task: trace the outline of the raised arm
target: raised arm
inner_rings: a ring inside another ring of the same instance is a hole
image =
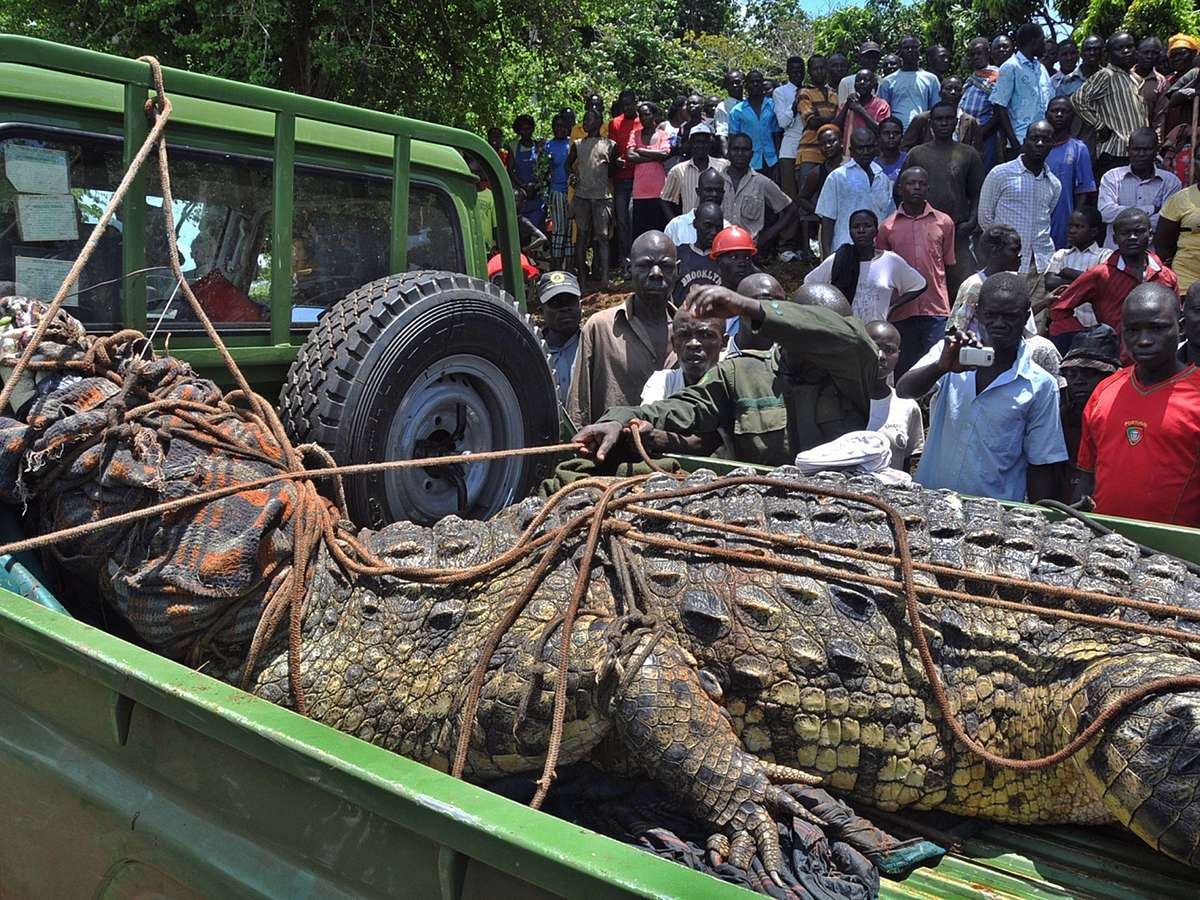
[[[946,373],[968,371],[958,363],[959,349],[972,343],[970,336],[955,333],[949,335],[944,339],[940,356],[930,361],[919,363],[903,375],[896,385],[896,393],[901,398],[918,399],[929,393]]]
[[[1050,311],[1050,323],[1074,319],[1073,309],[1083,303],[1091,302],[1093,290],[1096,280],[1096,276],[1092,274],[1101,267],[1097,266],[1083,273],[1068,285],[1061,295],[1051,300]]]
[[[876,379],[878,368],[877,350],[861,322],[853,318],[846,318],[828,309],[789,302],[761,302],[717,286],[706,286],[689,297],[689,306],[702,318],[739,315],[749,320],[752,332],[763,335],[779,345],[790,367],[801,361],[828,372],[844,398],[853,403],[864,415],[869,414],[871,389]]]

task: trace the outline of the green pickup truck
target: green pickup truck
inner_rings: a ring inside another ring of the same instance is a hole
[[[263,701],[69,616],[49,590],[34,558],[0,558],[0,898],[293,897],[749,897],[745,891],[522,806]],[[461,155],[474,154],[493,185],[507,184],[497,157],[479,138],[453,129],[166,68],[164,81],[176,109],[169,127],[177,232],[187,277],[253,383],[267,395],[279,390],[281,412],[298,438],[319,442],[345,463],[554,442],[558,429],[553,378],[524,312],[515,207],[504,190],[495,193],[506,293],[486,282],[478,183]],[[141,62],[0,34],[0,288],[51,296],[147,131],[148,67]],[[987,827],[935,867],[883,886],[884,897],[1196,897],[1196,875],[1121,836],[1087,829],[1020,829]],[[148,166],[86,270],[69,309],[97,334],[136,327],[216,378],[220,361],[178,302],[160,236],[162,204]],[[426,473],[362,483],[348,499],[364,524],[406,517],[431,522],[451,512],[485,517],[523,494],[541,474],[533,463],[473,466],[470,478]],[[1114,521],[1139,541],[1200,561],[1200,534],[1186,530]],[[21,537],[20,522],[6,507],[0,515],[0,542]],[[688,469],[717,462],[683,459]]]

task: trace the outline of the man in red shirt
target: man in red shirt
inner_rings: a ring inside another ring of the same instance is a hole
[[[620,113],[609,122],[608,137],[617,144],[617,167],[613,175],[613,188],[615,223],[615,246],[618,264],[624,266],[630,253],[632,238],[632,204],[634,165],[626,161],[630,134],[642,127],[637,111],[637,100],[635,91],[626,88],[619,96]]]
[[[1178,280],[1174,272],[1149,250],[1151,228],[1149,216],[1139,208],[1131,207],[1120,211],[1113,223],[1113,236],[1119,250],[1105,261],[1084,272],[1072,282],[1051,306],[1050,334],[1052,338],[1084,330],[1084,326],[1074,315],[1075,307],[1090,302],[1096,320],[1113,328],[1118,334],[1122,334],[1122,311],[1126,298],[1137,285],[1144,283],[1162,284],[1178,295]],[[1121,359],[1123,365],[1128,365],[1132,359],[1129,350],[1123,347]]]
[[[953,220],[927,202],[929,175],[920,165],[901,171],[896,187],[901,201],[899,208],[879,226],[876,242],[877,248],[896,252],[925,278],[927,289],[912,300],[893,307],[888,317],[901,335],[900,359],[895,371],[897,379],[923,357],[928,350],[944,337],[946,321],[951,309],[945,271],[955,264],[956,227]]]
[[[1123,321],[1123,343],[1134,361],[1133,367],[1124,368],[1100,383],[1085,407],[1077,465],[1083,473],[1079,487],[1079,496],[1093,495],[1098,513],[1190,526],[1200,524],[1200,369],[1177,359],[1179,299],[1172,289],[1162,284],[1141,284],[1126,297]]]

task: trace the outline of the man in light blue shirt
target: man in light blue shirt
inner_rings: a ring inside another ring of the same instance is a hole
[[[1014,273],[999,273],[988,278],[981,287],[976,314],[992,345],[994,359],[990,366],[962,366],[958,356],[967,339],[955,333],[931,349],[896,385],[896,394],[914,400],[937,388],[930,410],[930,427],[915,480],[927,488],[947,488],[961,493],[1003,500],[1036,502],[1054,495],[1056,464],[1068,458],[1060,417],[1057,380],[1034,362],[1022,333],[1031,308],[1026,278]]]
[[[991,99],[999,133],[1005,137],[1012,148],[1019,149],[1024,141],[1026,132],[1030,125],[1045,118],[1047,106],[1054,93],[1050,78],[1039,59],[1045,48],[1045,38],[1040,25],[1026,23],[1019,28],[1016,35],[1017,52],[1000,66]]]
[[[556,377],[560,408],[565,408],[572,373],[579,345],[581,314],[581,292],[576,276],[566,271],[554,271],[542,275],[538,281],[538,291],[544,322],[540,335],[545,342],[549,353],[551,367]]]
[[[1056,97],[1069,97],[1082,86],[1086,78],[1078,66],[1079,60],[1079,52],[1074,41],[1069,38],[1059,45],[1059,52],[1058,71],[1051,76],[1051,83]]]
[[[776,116],[773,100],[766,95],[765,75],[759,71],[752,71],[746,76],[745,87],[748,97],[734,107],[730,114],[729,135],[744,133],[751,137],[753,144],[752,169],[772,178],[778,158],[774,137],[781,128]]]
[[[917,38],[910,36],[902,38],[897,52],[901,60],[901,68],[884,78],[877,89],[877,95],[890,105],[892,115],[898,118],[906,129],[919,112],[928,112],[940,99],[940,82],[936,74],[917,68],[922,46]]]
[[[844,244],[850,243],[849,220],[853,213],[863,209],[873,211],[880,223],[895,210],[892,192],[892,184],[883,170],[874,160],[878,153],[878,137],[868,129],[859,127],[852,132],[850,142],[851,160],[841,165],[828,175],[821,190],[815,210],[821,221],[821,244],[824,257]]]

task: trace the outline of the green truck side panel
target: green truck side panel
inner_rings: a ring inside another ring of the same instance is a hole
[[[134,862],[142,868],[127,879],[170,877],[200,895],[270,897],[408,896],[415,897],[745,897],[741,890],[532,810],[283,709],[6,591],[0,591],[0,819],[6,823],[0,855],[4,897],[91,897],[107,877]]]

